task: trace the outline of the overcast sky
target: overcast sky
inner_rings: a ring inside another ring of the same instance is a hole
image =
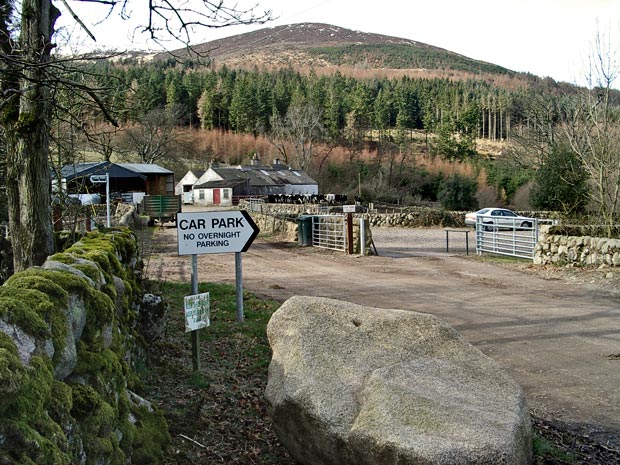
[[[582,83],[586,58],[598,31],[611,37],[615,48],[620,52],[620,0],[357,0],[258,0],[251,2],[244,0],[224,0],[227,5],[237,4],[240,8],[258,4],[257,11],[272,10],[277,19],[263,26],[251,26],[204,30],[196,34],[194,44],[266,27],[305,22],[320,22],[364,32],[384,34],[413,40],[444,48],[469,57],[503,66],[512,70],[529,72],[542,77],[549,76],[560,81]],[[147,44],[137,36],[132,47],[127,32],[133,28],[125,22],[106,20],[99,26],[92,26],[95,21],[104,17],[106,10],[90,3],[72,1],[75,11],[93,30],[100,48],[148,48]],[[132,0],[128,3],[135,8],[147,4],[146,0]],[[65,13],[60,24],[72,23],[70,16]],[[87,47],[92,41],[86,38],[79,42]],[[145,17],[137,9],[133,17]]]

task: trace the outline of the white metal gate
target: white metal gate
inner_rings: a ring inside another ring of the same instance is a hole
[[[482,215],[478,215],[476,221],[476,249],[478,254],[485,253],[490,253],[513,256],[522,258],[533,259],[535,252],[536,245],[538,241],[539,221],[534,218],[515,218],[503,217],[500,222],[495,224],[489,223],[489,217]]]
[[[249,211],[254,212],[260,213],[262,212],[264,203],[265,203],[264,199],[256,198],[249,198],[247,201],[248,209]]]
[[[319,215],[313,216],[312,223],[312,246],[319,247],[345,252],[347,251],[346,230],[346,226],[345,215]]]

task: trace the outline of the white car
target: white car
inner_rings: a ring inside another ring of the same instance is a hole
[[[467,213],[465,216],[465,223],[470,226],[476,226],[478,216],[482,216],[482,221],[485,225],[485,229],[491,228],[488,225],[505,228],[531,228],[534,223],[533,219],[517,215],[516,213],[510,210],[501,208],[484,208],[475,212]]]

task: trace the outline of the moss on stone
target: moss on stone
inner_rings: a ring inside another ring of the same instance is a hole
[[[0,288],[0,317],[4,319],[9,323],[17,325],[29,334],[36,337],[46,338],[51,336],[51,332],[46,321],[46,315],[53,312],[54,307],[47,295],[39,291],[28,289],[13,288],[6,286]]]
[[[100,291],[93,289],[89,289],[88,295],[85,299],[87,314],[87,319],[88,323],[84,329],[82,336],[83,340],[90,344],[101,344],[102,330],[106,327],[113,324],[115,316],[115,310],[113,302],[107,295]]]
[[[84,418],[96,409],[97,409],[102,401],[101,396],[89,385],[76,384],[71,386],[72,390],[73,406],[72,404],[71,413],[73,417],[79,420]]]
[[[49,358],[36,352],[30,359],[29,366],[23,366],[13,340],[0,331],[0,435],[10,447],[0,447],[0,461],[23,464],[75,464],[85,455],[87,464],[104,463],[114,465],[157,463],[163,456],[163,449],[170,440],[165,420],[161,412],[135,407],[128,401],[127,386],[139,382],[126,359],[128,349],[136,345],[134,324],[136,316],[136,298],[141,292],[135,275],[129,267],[136,265],[137,249],[135,236],[127,229],[91,233],[62,253],[54,255],[51,259],[75,267],[96,282],[100,282],[102,273],[106,282],[101,290],[94,289],[87,280],[67,271],[32,268],[14,276],[0,290],[0,318],[19,327],[36,338],[51,338],[57,355],[63,352],[69,330],[66,313],[74,295],[84,301],[86,312],[86,324],[76,345],[77,359],[73,374],[81,382],[70,385],[53,378],[54,368]],[[120,297],[115,287],[114,275],[123,280],[124,289]],[[81,258],[88,260],[93,264],[84,263]]]
[[[64,424],[70,420],[70,413],[73,407],[73,395],[71,386],[63,382],[56,380],[54,380],[52,385],[51,394],[46,403],[46,409],[49,413],[50,417],[58,424]]]
[[[51,387],[53,379],[53,371],[50,360],[46,357],[33,356],[30,361],[30,368],[26,369],[24,378],[19,390],[12,399],[12,416],[19,417],[31,422],[35,420],[37,416],[42,411],[46,401],[51,392]]]
[[[3,295],[12,294],[18,299],[22,292],[26,297],[26,303],[30,303],[29,307],[42,317],[49,327],[55,351],[55,357],[59,357],[65,347],[68,329],[65,311],[68,306],[68,293],[66,289],[73,291],[84,297],[90,287],[87,281],[68,272],[52,271],[34,267],[13,276],[6,282],[5,287],[9,289]],[[30,310],[23,318],[32,329],[35,324],[39,336],[46,337],[41,333],[40,324],[31,314]],[[39,295],[32,295],[32,290],[38,291]],[[14,318],[24,314],[18,311]],[[19,290],[19,294],[15,294],[15,290]]]
[[[59,306],[67,305],[68,299],[68,294],[63,287],[55,282],[51,277],[52,272],[36,268],[30,268],[30,269],[14,275],[9,278],[5,285],[9,287],[24,289],[35,289],[45,294]]]
[[[65,452],[58,447],[56,442],[57,438],[53,438],[47,437],[35,429],[33,425],[25,422],[8,419],[2,419],[0,422],[0,434],[6,438],[0,458],[3,453],[7,463],[23,465],[29,464],[38,465],[72,465],[74,462],[69,454]],[[60,433],[64,438],[64,434],[61,431]]]
[[[149,465],[154,463],[158,463],[162,460],[164,452],[171,439],[168,430],[166,422],[161,412],[150,412],[144,407],[135,407],[132,411],[137,419],[134,443],[133,448],[132,463],[136,465]]]
[[[118,403],[118,408],[119,422],[118,427],[121,438],[119,444],[122,450],[124,450],[127,455],[133,455],[133,446],[135,439],[136,426],[128,420],[131,412],[130,407],[130,403],[127,395],[127,391],[125,391],[119,396]]]
[[[87,263],[84,261],[80,261],[76,255],[72,253],[61,252],[53,255],[48,259],[50,260],[62,263],[71,266],[85,274],[88,278],[92,279],[94,283],[99,283],[100,279],[100,270],[95,263]]]
[[[74,386],[74,407],[72,412],[81,419],[80,424],[83,432],[84,442],[84,449],[87,457],[86,464],[93,464],[100,463],[103,458],[106,463],[122,465],[126,463],[125,454],[120,446],[119,440],[114,430],[118,420],[118,412],[111,404],[105,401],[95,389],[87,385]]]
[[[5,416],[5,411],[11,407],[12,399],[16,396],[25,380],[26,375],[25,370],[19,358],[17,349],[12,339],[4,332],[0,332],[0,417]]]
[[[114,384],[119,389],[123,387],[124,383],[122,380],[124,379],[123,366],[119,357],[116,353],[109,349],[98,352],[90,351],[86,344],[78,344],[78,361],[74,370],[74,374],[87,375],[95,375],[104,376],[107,381]]]
[[[59,279],[54,279],[53,273],[37,268],[32,268],[12,276],[3,286],[8,289],[4,292],[5,296],[11,295],[17,298],[23,295],[20,299],[42,316],[50,327],[57,350],[63,348],[66,336],[66,317],[63,310],[68,304],[68,292],[58,283]],[[32,294],[33,289],[39,293]]]
[[[96,283],[100,282],[100,275],[101,271],[94,264],[82,263],[75,263],[71,265],[78,270],[82,272]]]
[[[122,264],[117,255],[117,251],[114,243],[104,237],[99,233],[91,233],[81,241],[68,249],[66,252],[75,253],[98,263],[105,272],[124,278],[126,277],[126,272]]]

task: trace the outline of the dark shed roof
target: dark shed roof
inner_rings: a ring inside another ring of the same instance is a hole
[[[103,175],[109,172],[110,178],[135,178],[146,179],[146,175],[135,171],[121,165],[103,161],[105,162],[91,162],[85,163],[64,165],[61,169],[60,176],[68,181],[70,181],[76,178],[81,178],[93,175]]]
[[[194,185],[194,188],[201,189],[224,188],[229,188],[245,183],[246,181],[244,178],[239,180],[230,181],[224,180],[209,181],[198,185]]]
[[[155,164],[137,163],[122,163],[117,165],[119,166],[128,169],[137,173],[144,174],[174,174],[173,172],[167,169]]]

